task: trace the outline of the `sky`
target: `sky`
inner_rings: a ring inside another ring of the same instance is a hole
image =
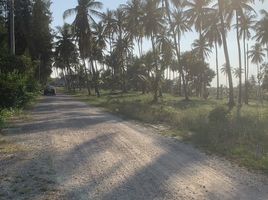
[[[70,8],[74,8],[77,4],[77,0],[52,0],[51,11],[52,9],[52,14],[53,18],[52,27],[60,26],[63,25],[64,21],[62,16],[64,11]],[[236,35],[234,31],[231,31],[228,35],[228,46],[230,57],[231,65],[234,69],[238,67],[238,52],[237,48]],[[191,45],[194,40],[198,38],[198,34],[193,32],[185,33],[181,40],[182,51],[186,51],[191,50]],[[98,0],[103,3],[103,10],[104,12],[107,8],[112,9],[116,8],[121,4],[127,3],[127,0]],[[207,60],[211,68],[215,71],[216,66],[214,49],[212,49],[213,52]],[[256,3],[255,9],[257,12],[261,9],[265,9],[268,10],[268,0],[265,0],[265,3]],[[220,68],[225,62],[224,53],[222,47],[219,50],[219,62]],[[256,75],[257,72],[255,64],[250,64],[250,74]],[[226,85],[226,78],[222,73],[220,76],[220,84]],[[144,44],[144,50],[147,50],[151,48],[150,43],[145,41]],[[216,78],[212,81],[212,86],[216,86]],[[65,21],[71,23],[74,18],[70,18]],[[238,80],[234,78],[234,85],[238,85]],[[249,48],[255,43],[253,41],[249,43]],[[242,46],[242,41],[241,44]]]

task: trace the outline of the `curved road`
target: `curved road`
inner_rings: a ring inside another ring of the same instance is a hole
[[[17,122],[14,127],[6,130],[5,137],[8,142],[13,142],[20,151],[0,152],[0,199],[60,199],[125,200],[158,200],[193,199],[200,200],[204,199],[219,200],[268,200],[268,183],[266,177],[254,174],[235,166],[224,160],[213,156],[208,156],[192,147],[170,138],[164,137],[156,133],[152,128],[144,127],[133,122],[126,122],[117,117],[85,104],[76,100],[70,96],[61,95],[54,97],[46,97],[32,110],[29,120]]]

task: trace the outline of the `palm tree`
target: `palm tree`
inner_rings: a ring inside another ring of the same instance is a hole
[[[208,42],[208,41],[202,38],[200,41],[200,39],[196,39],[192,45],[193,49],[193,53],[194,51],[199,57],[203,64],[204,62],[205,64],[205,59],[209,57],[210,53],[212,52],[211,50],[211,46]],[[203,74],[202,72],[200,79],[201,77],[200,84],[201,82],[200,91],[200,97],[205,94],[206,90],[206,82],[205,84]]]
[[[100,54],[97,60],[100,61],[102,60],[103,56],[103,50],[105,49],[106,45],[106,27],[101,20],[100,22],[96,23],[94,23],[92,27],[93,29],[92,33],[93,33],[97,47],[97,48],[100,52]]]
[[[228,13],[228,21],[231,22],[234,14],[236,23],[235,27],[236,27],[237,44],[238,48],[239,67],[239,68],[241,72],[239,74],[239,87],[238,104],[241,105],[242,103],[242,67],[241,48],[240,42],[239,27],[239,22],[241,18],[245,18],[245,11],[250,12],[254,11],[254,10],[249,4],[249,0],[230,0],[228,3],[227,11]]]
[[[220,28],[220,20],[217,11],[213,11],[215,12],[211,12],[208,16],[208,20],[205,22],[207,22],[205,26],[204,36],[212,46],[214,45],[216,56],[216,67],[217,85],[217,99],[219,99],[220,92],[219,89],[219,71],[218,52],[218,46],[221,46],[222,44],[222,40]]]
[[[110,55],[112,51],[113,36],[116,30],[116,21],[114,17],[114,12],[108,9],[107,10],[104,14],[103,12],[101,18],[103,23],[105,26],[105,33],[106,33],[109,40],[110,53],[109,51]]]
[[[189,0],[185,2],[185,6],[188,8],[185,12],[189,19],[190,26],[191,25],[193,25],[195,29],[199,34],[199,41],[203,41],[204,40],[203,35],[202,33],[205,27],[205,21],[207,16],[213,9],[208,7],[211,1],[212,0]],[[200,54],[202,62],[205,62],[205,58],[203,55],[205,54]]]
[[[226,62],[226,68],[228,76],[229,84],[229,101],[228,103],[231,109],[233,107],[235,103],[234,100],[233,83],[232,78],[232,73],[230,64],[230,60],[229,55],[227,42],[226,35],[226,24],[224,20],[224,14],[226,5],[226,1],[224,0],[218,0],[218,2],[217,6],[220,19],[221,26],[220,29],[223,42],[224,53]]]
[[[233,73],[235,78],[239,78],[241,75],[239,74],[244,72],[243,71],[241,72],[239,68],[235,68],[234,70],[233,68]]]
[[[104,55],[103,56],[103,51],[106,46],[106,34],[105,32],[106,30],[104,25],[101,20],[99,23],[95,23],[92,25],[93,31],[92,29],[92,34],[93,36],[91,42],[91,56],[90,60],[92,69],[93,77],[93,81],[95,89],[95,92],[98,97],[100,96],[99,87],[99,73],[96,62],[103,63]],[[93,61],[93,60],[95,61],[95,66]]]
[[[197,39],[193,42],[192,47],[193,47],[193,51],[197,53],[200,57],[201,60],[204,61],[202,58],[206,59],[206,58],[210,57],[209,56],[211,52],[212,54],[211,47],[210,43],[206,40],[202,39],[203,40]]]
[[[181,19],[177,19],[178,21],[176,22],[175,23],[173,18],[175,14],[174,13],[181,11],[180,13],[182,14],[183,13],[182,9],[183,5],[181,0],[171,0],[172,4],[173,4],[171,7],[172,7],[176,8],[174,12],[171,12],[170,6],[170,4],[169,0],[162,0],[162,9],[164,12],[165,16],[167,16],[167,19],[169,23],[169,29],[173,38],[177,59],[179,67],[178,69],[180,74],[181,79],[182,78],[185,100],[189,100],[188,94],[185,77],[184,72],[181,66],[180,65],[180,53],[180,41],[181,33],[186,31],[182,30],[180,30],[179,27],[181,23],[176,23],[178,22],[185,22],[186,20],[185,16],[184,19],[181,21],[182,17]],[[179,94],[181,94],[181,83],[179,86],[180,89]],[[177,30],[175,30],[175,26],[178,25]],[[178,42],[177,39],[177,35],[178,37]],[[176,16],[179,17],[179,16],[180,15]],[[187,25],[185,24],[184,24],[185,26]]]
[[[55,66],[59,67],[63,71],[63,75],[66,68],[69,76],[65,79],[66,81],[68,90],[72,89],[71,88],[75,89],[74,85],[72,82],[73,75],[72,70],[72,66],[77,64],[79,63],[78,58],[78,54],[76,46],[74,43],[73,39],[72,26],[68,24],[64,24],[63,27],[57,27],[57,30],[58,34],[56,37],[57,41],[55,44]]]
[[[161,73],[161,76],[165,69],[169,70],[169,66],[171,65],[173,56],[174,55],[173,48],[174,50],[173,45],[167,32],[164,31],[156,37],[156,44],[158,51],[160,54],[160,75]],[[160,87],[160,95],[162,98],[162,93],[161,84]]]
[[[119,72],[121,76],[121,88],[123,92],[127,92],[126,83],[126,75],[129,57],[132,56],[132,53],[134,46],[132,38],[127,35],[122,38],[123,39],[118,38],[118,39],[114,45],[118,64],[120,68],[120,72]]]
[[[221,69],[220,69],[222,74],[226,77],[226,88],[228,85],[228,77],[229,79],[228,74],[228,70],[226,66],[226,64],[222,65]],[[233,71],[232,67],[231,70]]]
[[[154,0],[149,0],[145,3],[144,7],[144,11],[143,23],[144,27],[145,35],[151,39],[152,47],[154,58],[155,73],[154,90],[154,102],[158,102],[158,93],[159,89],[160,73],[158,66],[158,57],[156,48],[155,44],[156,42],[155,40],[157,35],[163,28],[163,22],[164,24],[163,16],[163,12],[162,8],[159,7],[159,2]]]
[[[254,30],[254,26],[255,26],[256,22],[255,20],[256,16],[255,14],[247,13],[245,13],[244,17],[241,17],[238,24],[237,23],[239,30],[239,34],[240,38],[243,38],[244,57],[244,68],[245,76],[244,74],[245,82],[245,94],[244,98],[245,100],[245,104],[248,104],[248,79],[247,81],[248,75],[248,71],[249,71],[247,63],[247,55],[246,44],[246,40],[249,40],[251,37],[251,30]]]
[[[185,12],[186,14],[189,18],[189,22],[192,26],[193,24],[195,29],[199,34],[199,40],[201,41],[203,38],[202,32],[204,29],[206,18],[209,13],[213,11],[213,9],[208,7],[211,1],[212,0],[189,0],[185,2],[186,7],[188,7],[188,8]],[[202,58],[203,60],[204,62],[204,58]]]
[[[140,56],[141,58],[142,54],[142,39],[144,34],[142,22],[143,11],[142,6],[143,8],[143,2],[140,0],[132,0],[129,2],[127,2],[127,4],[122,6],[123,9],[126,14],[126,28],[129,33],[133,37],[136,39]]]
[[[268,12],[265,10],[261,10],[262,19],[258,22],[257,23],[255,29],[256,27],[256,36],[253,37],[261,44],[264,45],[266,45],[267,49],[267,60],[268,58]]]
[[[91,32],[90,22],[94,22],[92,15],[96,15],[100,16],[100,13],[95,9],[101,9],[102,7],[102,3],[94,0],[78,0],[78,5],[74,8],[69,9],[64,12],[63,17],[65,19],[70,16],[75,15],[75,18],[73,24],[76,40],[77,38],[81,58],[83,59],[85,68],[85,72],[87,79],[87,85],[88,93],[90,96],[90,88],[86,66],[85,59],[89,58],[90,57],[91,49],[90,51],[92,33]]]
[[[175,9],[172,13],[172,18],[170,24],[171,24],[171,28],[173,35],[177,57],[178,63],[180,65],[181,52],[181,36],[186,32],[191,31],[191,28],[189,24],[189,21],[182,9]],[[186,100],[188,100],[188,96],[187,87],[184,75],[184,73],[181,66],[179,68],[180,75],[182,79],[185,97]],[[180,89],[179,93],[181,94],[181,83],[180,85]]]
[[[261,45],[262,44],[257,43],[256,44],[252,46],[250,51],[249,52],[249,57],[251,58],[251,62],[257,65],[257,76],[259,85],[260,87],[260,64],[264,61],[265,53],[262,51],[264,51]]]

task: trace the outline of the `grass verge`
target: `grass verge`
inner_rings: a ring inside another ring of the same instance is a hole
[[[147,123],[156,124],[163,124],[170,128],[160,133],[174,137],[178,137],[199,147],[211,153],[215,153],[234,161],[240,165],[251,169],[260,171],[268,174],[268,103],[261,105],[252,102],[251,105],[240,108],[236,107],[229,111],[223,101],[210,99],[206,101],[195,98],[188,102],[178,97],[165,94],[160,103],[152,104],[152,96],[149,94],[143,95],[137,92],[131,92],[126,94],[104,91],[100,98],[93,96],[87,96],[85,91],[74,95],[91,105],[104,108],[108,111],[121,116]]]
[[[26,118],[26,111],[32,108],[38,101],[41,97],[39,96],[41,95],[35,94],[31,96],[28,101],[23,107],[13,108],[0,108],[0,136],[1,134],[1,129],[5,128],[7,126],[8,122],[9,121],[15,118],[19,118],[22,119]]]

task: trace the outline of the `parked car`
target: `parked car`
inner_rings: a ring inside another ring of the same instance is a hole
[[[46,86],[44,90],[44,95],[48,96],[49,95],[55,96],[56,95],[56,91],[55,87],[51,86]]]

